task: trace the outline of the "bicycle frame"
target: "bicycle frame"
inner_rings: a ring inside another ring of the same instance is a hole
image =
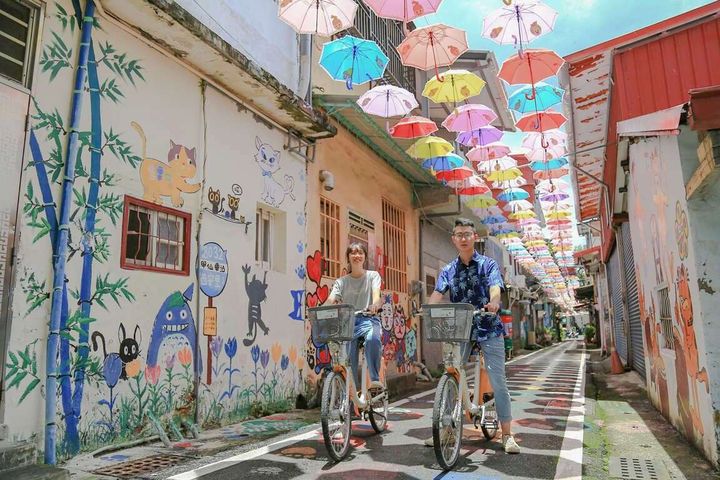
[[[484,364],[484,357],[482,351],[479,354],[474,366],[474,373],[475,383],[473,389],[473,399],[479,402],[476,404],[470,397],[470,390],[467,383],[467,375],[460,356],[463,345],[459,343],[455,343],[443,342],[443,354],[446,371],[455,377],[458,382],[463,410],[469,414],[471,418],[475,419],[474,422],[482,425],[485,420],[485,407],[495,401],[494,399],[487,402],[482,402],[483,395],[492,391],[491,389],[487,391],[481,391],[481,386],[485,371]]]
[[[364,357],[364,349],[359,353],[361,365],[360,369],[361,377],[361,387],[359,391],[355,383],[355,377],[354,372],[348,361],[347,342],[328,342],[328,346],[330,350],[333,366],[332,371],[340,374],[346,382],[348,395],[353,403],[361,411],[367,411],[372,403],[384,400],[387,395],[386,390],[374,397],[369,397],[368,385],[367,381],[368,375],[368,368],[367,363]]]

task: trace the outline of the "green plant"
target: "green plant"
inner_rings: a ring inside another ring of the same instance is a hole
[[[593,343],[596,330],[594,326],[590,324],[584,326],[584,332],[585,342],[588,343]]]

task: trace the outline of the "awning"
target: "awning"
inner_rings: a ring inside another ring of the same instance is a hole
[[[617,123],[617,132],[619,137],[657,136],[664,135],[676,135],[680,133],[678,128],[683,111],[686,107],[686,104],[681,104],[673,107],[623,121]]]

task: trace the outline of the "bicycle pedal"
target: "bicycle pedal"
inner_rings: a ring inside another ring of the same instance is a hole
[[[483,403],[486,403],[494,399],[494,393],[484,393],[483,396]]]

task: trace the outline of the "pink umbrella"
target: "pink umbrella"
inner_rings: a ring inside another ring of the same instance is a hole
[[[466,104],[458,107],[442,122],[442,126],[448,130],[454,132],[461,132],[470,131],[482,127],[487,126],[497,118],[497,114],[487,106],[479,104]]]
[[[487,145],[474,147],[467,154],[468,159],[474,162],[480,162],[504,157],[510,153],[510,148],[504,144],[498,143],[492,143]]]
[[[279,18],[287,23],[297,32],[303,34],[315,34],[325,36],[329,36],[353,26],[357,5],[353,0],[284,0],[279,2],[278,13]]]
[[[569,184],[561,180],[544,180],[536,183],[536,191],[543,193],[569,193],[571,189]]]
[[[419,106],[414,94],[402,88],[391,85],[379,85],[369,90],[358,98],[357,103],[362,109],[366,113],[386,118],[406,115]]]
[[[460,167],[455,169],[437,172],[435,177],[439,180],[448,182],[450,181],[461,180],[465,179],[474,175],[473,170],[468,167]]]
[[[395,126],[390,128],[390,133],[392,137],[397,138],[412,139],[427,136],[437,131],[438,129],[437,125],[432,120],[419,116],[409,116],[411,117],[402,118]]]
[[[555,147],[566,146],[567,140],[567,134],[559,130],[550,130],[540,133],[531,132],[524,136],[521,145],[529,150],[542,149],[544,145],[551,147]]]
[[[516,125],[519,129],[525,132],[543,132],[549,130],[560,128],[567,120],[565,116],[558,112],[550,111],[544,111],[525,115],[519,119]]]
[[[491,143],[496,142],[501,139],[504,133],[500,130],[492,126],[486,126],[470,131],[462,132],[457,135],[456,140],[459,143],[466,146],[474,147],[480,145],[487,145]]]
[[[437,9],[442,0],[364,0],[364,3],[368,5],[379,17],[393,19],[407,23],[418,17],[434,13]]]
[[[567,148],[563,145],[558,146],[548,146],[548,148],[542,148],[530,149],[527,154],[528,158],[532,161],[543,161],[562,157],[567,154]]]
[[[425,70],[435,69],[436,76],[440,79],[438,67],[451,65],[465,52],[469,49],[466,32],[462,30],[442,24],[437,24],[418,28],[409,33],[397,47],[403,65]]]
[[[537,171],[533,173],[533,178],[536,180],[543,180],[559,178],[565,176],[569,174],[569,168],[559,168],[557,169],[549,170],[545,170],[545,169]]]

